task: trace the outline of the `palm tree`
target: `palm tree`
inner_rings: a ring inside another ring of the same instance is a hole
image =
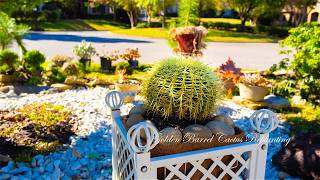
[[[21,48],[23,52],[26,52],[27,51],[24,45],[22,40],[24,35],[28,32],[30,28],[28,26],[19,24],[20,25],[16,24],[16,23],[14,19],[9,17],[8,15],[2,12],[0,12],[0,50],[4,50],[10,48],[11,45],[15,42]]]

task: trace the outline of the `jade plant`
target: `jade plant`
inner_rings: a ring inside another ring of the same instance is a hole
[[[161,115],[165,118],[177,118],[180,120],[188,120],[196,123],[204,121],[214,110],[222,94],[221,83],[210,67],[199,61],[189,58],[179,58],[181,59],[171,58],[160,63],[153,71],[150,76],[144,84],[144,88],[143,92],[146,99],[146,106],[148,110]]]

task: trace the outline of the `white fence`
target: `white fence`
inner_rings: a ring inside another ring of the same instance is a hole
[[[107,105],[111,108],[113,121],[112,128],[113,137],[112,141],[113,147],[113,155],[112,159],[113,165],[113,179],[120,180],[129,180],[178,179],[199,179],[203,180],[212,179],[252,179],[257,180],[264,179],[268,144],[264,142],[259,143],[261,139],[268,139],[269,133],[278,126],[278,122],[274,114],[268,110],[264,110],[256,111],[251,117],[251,123],[259,138],[257,141],[246,142],[200,150],[168,155],[156,157],[151,157],[150,150],[157,143],[156,136],[147,138],[148,139],[154,138],[146,147],[139,144],[140,137],[139,136],[140,128],[144,128],[147,132],[151,125],[143,122],[136,125],[129,130],[130,137],[123,125],[119,110],[123,103],[123,98],[122,94],[116,91],[111,91],[106,98]]]

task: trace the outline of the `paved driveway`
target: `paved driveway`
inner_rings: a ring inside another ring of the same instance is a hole
[[[45,53],[47,57],[49,57],[55,54],[64,54],[74,56],[72,50],[75,45],[83,40],[93,43],[97,50],[100,51],[104,48],[111,50],[123,50],[130,47],[138,47],[142,56],[140,60],[143,63],[153,63],[158,61],[167,57],[173,56],[171,50],[167,44],[166,40],[162,39],[145,38],[116,35],[109,32],[99,31],[81,31],[77,32],[34,32],[27,35],[24,39],[27,49],[38,49]],[[265,69],[269,67],[273,64],[278,62],[282,59],[278,54],[279,48],[277,43],[235,43],[209,42],[207,48],[204,53],[203,61],[213,66],[217,66],[226,61],[228,57],[231,57],[239,67],[257,69]],[[98,62],[98,58],[96,56],[94,60]]]

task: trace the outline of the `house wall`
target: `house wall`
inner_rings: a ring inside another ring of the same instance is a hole
[[[312,9],[311,9],[309,14],[308,15],[308,22],[319,22],[320,24],[320,0],[319,0],[316,6]]]

